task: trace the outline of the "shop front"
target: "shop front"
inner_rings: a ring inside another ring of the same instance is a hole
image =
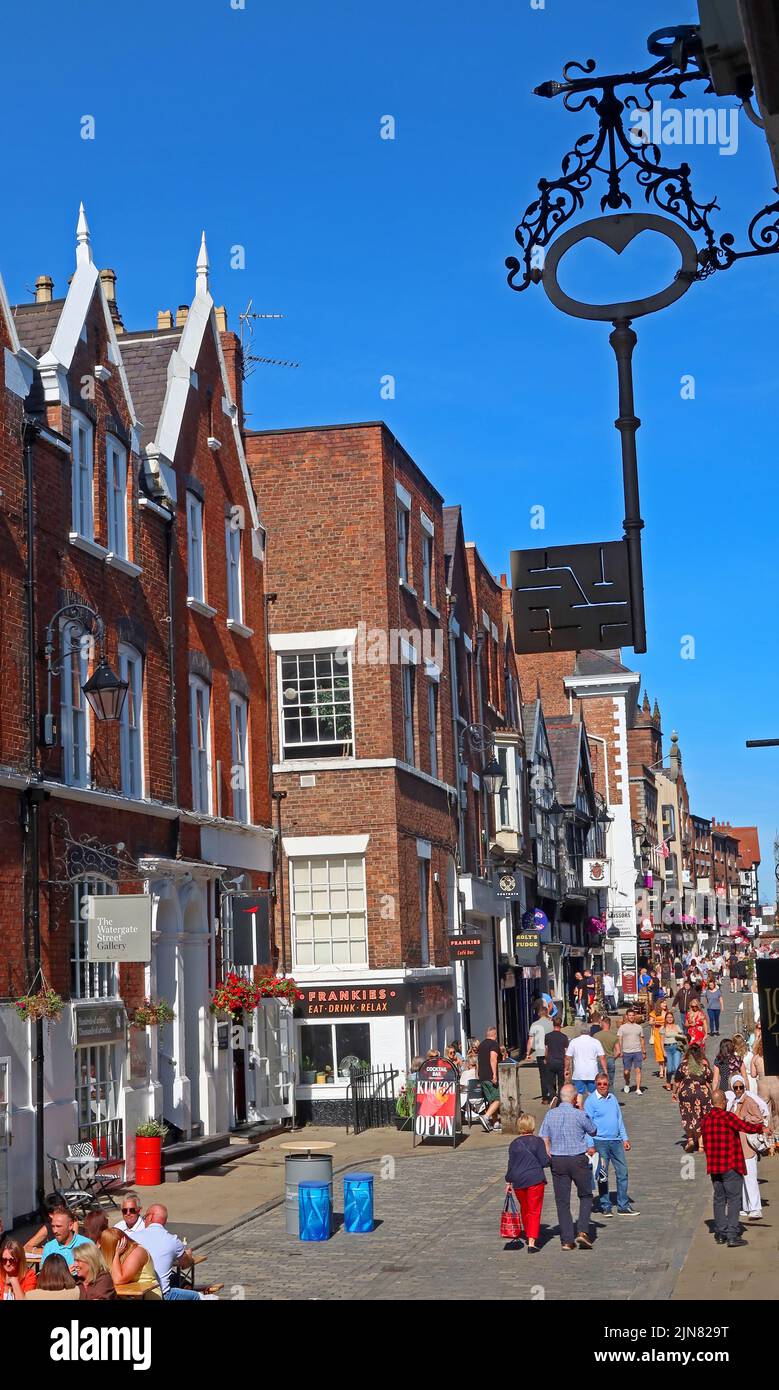
[[[307,982],[297,978],[303,998],[295,1007],[296,1116],[300,1122],[327,1125],[345,1125],[348,1120],[351,1070],[374,1071],[386,1068],[395,1071],[395,1094],[411,1068],[411,1060],[434,1048],[442,1052],[455,1035],[455,1000],[452,968],[418,973],[388,972],[367,979]]]

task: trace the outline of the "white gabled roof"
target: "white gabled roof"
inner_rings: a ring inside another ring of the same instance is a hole
[[[7,326],[11,345],[11,351],[18,353],[21,347],[14,319],[12,315],[2,275],[0,273],[0,311]]]
[[[191,385],[191,374],[195,372],[205,336],[210,327],[214,340],[230,422],[246,492],[252,531],[256,533],[260,524],[235,406],[232,396],[214,310],[214,302],[209,289],[209,264],[205,235],[203,231],[196,266],[196,289],[178,347],[173,351],[168,366],[168,383],[155,439],[146,452],[157,452],[173,466]]]
[[[50,348],[39,358],[39,367],[69,371],[93,297],[97,292],[102,307],[108,338],[110,364],[117,369],[137,439],[137,419],[114,325],[97,268],[93,262],[90,235],[83,203],[80,203],[76,242],[76,266]]]

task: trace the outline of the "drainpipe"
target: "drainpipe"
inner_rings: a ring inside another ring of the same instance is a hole
[[[26,592],[28,692],[28,784],[21,796],[21,819],[25,850],[25,869],[24,898],[31,930],[33,981],[38,981],[42,964],[40,917],[40,864],[39,813],[40,803],[48,797],[41,786],[42,776],[37,757],[37,664],[35,610],[35,535],[33,449],[40,428],[34,420],[25,417],[23,428],[23,461],[25,481],[26,564],[25,587]],[[43,1018],[35,1020],[35,1198],[42,1217],[45,1212],[45,1136],[44,1039]]]
[[[504,1033],[500,1003],[498,945],[495,918],[490,915],[493,956],[493,976],[495,1007],[495,1025],[498,1031],[499,1040],[503,1041]],[[485,630],[481,628],[477,631],[476,646],[476,683],[479,726],[484,727],[484,719],[482,685],[482,656],[485,638]],[[482,830],[487,844],[485,872],[489,870],[489,811],[487,794],[480,768],[480,791],[482,803]]]
[[[171,737],[171,780],[173,805],[178,809],[179,805],[178,774],[177,719],[175,673],[175,632],[174,609],[174,563],[176,528],[176,517],[172,515],[167,525],[166,540],[167,585],[168,595],[168,665],[169,687],[169,713]],[[175,840],[174,845],[174,858],[181,858],[181,818],[178,814],[173,823]]]
[[[455,876],[456,924],[461,932],[464,922],[463,896],[460,891],[459,878],[463,866],[462,859],[463,846],[461,792],[461,767],[459,745],[459,732],[455,711],[455,702],[457,686],[457,657],[456,640],[449,624],[454,613],[454,596],[447,591],[448,637],[449,645],[450,686],[451,696],[450,702],[455,773],[456,817]],[[466,1033],[470,1035],[470,1011],[468,995],[468,970],[466,961],[455,961],[455,972],[457,1012],[460,1023],[461,1041],[467,1046]]]

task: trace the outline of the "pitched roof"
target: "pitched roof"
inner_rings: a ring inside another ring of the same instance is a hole
[[[585,649],[577,653],[574,671],[574,675],[587,676],[593,676],[626,673],[635,674],[620,661],[620,650],[616,649],[600,651],[591,649]]]
[[[458,533],[461,522],[461,507],[457,505],[445,506],[443,508],[443,533],[446,579],[447,587],[451,587],[450,583]]]
[[[577,791],[582,742],[582,726],[578,721],[573,721],[570,716],[546,716],[547,731],[554,770],[558,799],[562,805],[570,806],[575,803]]]
[[[19,304],[13,307],[12,314],[20,342],[37,358],[42,356],[51,346],[65,301],[63,298],[44,303]]]
[[[540,704],[538,700],[522,703],[522,719],[525,738],[526,750],[528,758],[532,758],[535,750],[536,721]]]
[[[744,827],[730,827],[732,834],[739,839],[739,851],[738,862],[741,867],[751,868],[753,864],[760,864],[761,860],[759,843],[758,830],[754,825]]]
[[[168,368],[173,351],[177,349],[181,336],[181,330],[164,330],[123,335],[120,346],[141,428],[141,445],[145,446],[154,440],[161,415],[168,379]]]

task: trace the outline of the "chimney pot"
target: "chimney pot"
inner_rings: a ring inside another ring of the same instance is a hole
[[[177,327],[182,327],[186,324],[188,315],[188,305],[184,304],[179,306],[176,313],[175,323]]]
[[[118,334],[123,332],[124,326],[116,300],[116,272],[110,268],[104,268],[99,271],[99,277],[115,330]]]
[[[39,275],[35,282],[35,303],[48,303],[52,301],[54,284],[52,277],[45,275]]]
[[[221,332],[226,332],[228,328],[226,310],[225,306],[219,306],[214,309],[218,329]]]
[[[157,313],[157,330],[169,329],[173,327],[173,316],[171,310],[164,310]]]

